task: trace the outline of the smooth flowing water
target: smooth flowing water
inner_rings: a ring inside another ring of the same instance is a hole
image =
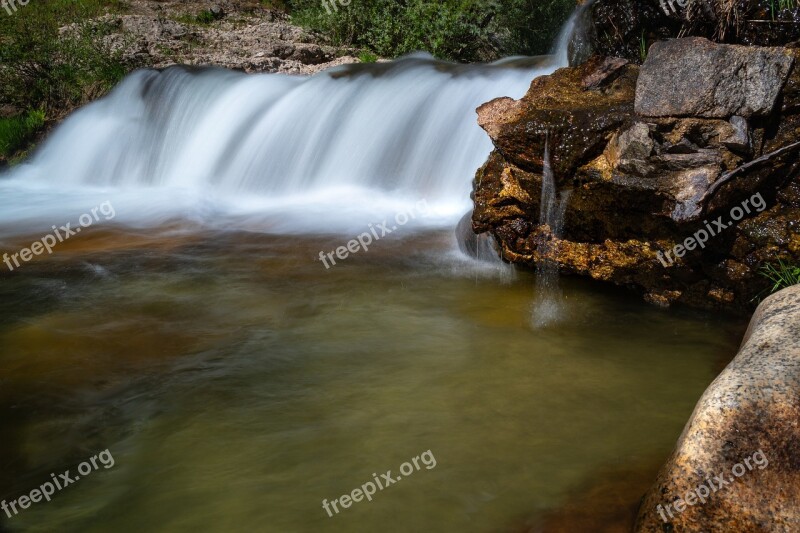
[[[0,498],[11,502],[107,448],[116,461],[12,517],[0,512],[0,529],[18,532],[263,531],[550,531],[574,505],[599,489],[621,497],[603,508],[628,512],[674,443],[698,396],[735,351],[743,325],[720,317],[654,309],[625,294],[575,280],[564,281],[562,322],[534,331],[529,322],[533,276],[498,262],[474,261],[460,254],[452,229],[470,206],[470,181],[492,146],[476,123],[475,107],[497,96],[522,97],[533,78],[566,64],[565,46],[554,58],[519,58],[492,65],[452,65],[419,54],[391,63],[340,68],[309,78],[240,74],[210,68],[135,72],[108,97],[77,112],[58,128],[31,160],[0,179],[0,249],[11,261],[0,266]],[[420,470],[329,518],[323,506],[389,470],[397,477],[402,464],[429,451],[437,466]],[[50,234],[53,251],[27,259],[19,251]],[[356,237],[372,234],[368,249],[350,250]],[[80,231],[61,242],[67,222]],[[594,525],[606,520],[599,514],[587,518]]]
[[[0,495],[13,500],[107,447],[114,455],[115,467],[97,472],[5,522],[10,531],[108,532],[171,531],[527,531],[539,527],[579,492],[614,482],[627,469],[651,471],[668,454],[699,395],[735,350],[740,326],[706,315],[659,311],[631,298],[571,279],[564,284],[568,319],[545,330],[532,331],[527,319],[533,275],[473,261],[443,251],[453,246],[451,231],[398,232],[327,270],[315,256],[338,242],[334,236],[281,236],[242,232],[210,232],[171,227],[155,232],[87,230],[47,261],[34,262],[2,281],[0,344],[0,424],[3,468]],[[330,518],[321,505],[358,487],[429,449],[437,462]],[[620,505],[635,505],[638,494]]]

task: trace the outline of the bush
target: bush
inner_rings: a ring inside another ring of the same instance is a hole
[[[129,71],[129,67],[123,64],[118,53],[112,53],[103,43],[103,36],[110,34],[109,24],[80,22],[68,31],[60,32],[59,27],[77,20],[85,21],[102,13],[104,6],[118,6],[117,2],[55,0],[46,2],[32,2],[13,15],[0,17],[0,102],[22,110],[43,109],[49,116],[62,113],[102,95],[112,87]]]
[[[499,10],[495,22],[496,31],[501,34],[507,31],[508,37],[500,42],[501,52],[505,55],[540,55],[550,52],[554,42],[564,24],[576,8],[576,2],[572,0],[510,0],[502,2],[503,8]]]
[[[26,149],[36,135],[43,129],[45,122],[45,112],[42,110],[33,110],[18,116],[9,118],[0,118],[0,159],[7,159],[19,151]]]
[[[209,25],[216,21],[221,19],[223,15],[221,11],[216,13],[209,9],[207,9],[200,12],[196,15],[186,14],[176,17],[175,20],[183,23],[190,24]]]
[[[343,5],[336,3],[337,9],[329,12],[319,0],[293,0],[288,2],[293,22],[324,34],[333,44],[355,46],[369,49],[383,56],[392,57],[419,50],[427,51],[439,58],[461,61],[476,61],[496,59],[503,56],[520,54],[533,55],[547,53],[561,26],[575,7],[575,0],[390,0],[358,0],[358,4]]]

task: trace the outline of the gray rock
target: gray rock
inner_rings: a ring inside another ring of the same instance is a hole
[[[653,140],[650,136],[650,129],[646,124],[638,122],[620,134],[617,138],[617,147],[621,159],[645,159],[651,155],[655,144]]]
[[[637,122],[621,133],[613,136],[606,150],[606,156],[613,166],[624,172],[639,176],[645,176],[652,172],[653,168],[647,161],[653,152],[655,143],[650,134],[650,129],[647,124]]]
[[[225,12],[223,8],[221,6],[217,5],[212,5],[209,9],[209,11],[215,19],[219,20],[225,16]]]
[[[677,171],[690,170],[709,165],[716,165],[717,167],[721,164],[722,159],[718,151],[711,149],[702,148],[693,153],[671,153],[663,154],[654,158],[654,162],[658,163],[658,168],[664,171]]]
[[[670,218],[677,222],[686,222],[699,210],[703,196],[719,175],[719,165],[712,165],[697,167],[692,164],[687,169],[670,175],[669,181],[661,179],[662,185],[674,198],[674,206],[670,214]]]
[[[756,47],[716,44],[703,38],[694,37],[657,42],[652,45],[637,82],[635,110],[639,115],[656,117],[673,116],[691,116],[711,118],[726,118],[736,115],[746,118],[768,115],[773,109],[778,96],[786,82],[794,61],[793,54],[786,48]]]
[[[673,144],[665,143],[663,149],[664,153],[671,154],[690,154],[697,153],[700,149],[696,144],[685,138],[681,138],[678,142]]]
[[[729,122],[733,129],[729,134],[721,138],[720,142],[725,146],[732,151],[750,155],[752,152],[752,142],[749,125],[744,117],[738,116],[733,116]]]

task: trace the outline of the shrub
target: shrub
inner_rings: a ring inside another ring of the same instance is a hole
[[[6,118],[0,118],[0,158],[5,159],[9,158],[20,150],[26,149],[34,137],[43,129],[45,122],[45,112],[42,110],[32,110],[25,113],[14,117]]]
[[[129,71],[129,66],[124,65],[118,53],[113,53],[103,43],[103,37],[111,33],[109,23],[80,23],[61,33],[59,27],[76,20],[86,20],[101,13],[104,5],[120,6],[116,2],[55,0],[51,2],[32,2],[14,16],[0,17],[0,102],[10,104],[18,109],[44,109],[48,116],[66,111],[104,94]]]
[[[423,50],[443,59],[466,61],[492,60],[506,55],[547,53],[560,28],[575,6],[574,0],[402,0],[358,0],[358,5],[352,4],[345,6],[337,3],[337,9],[329,13],[319,0],[294,0],[288,2],[293,22],[323,34],[335,44],[367,48],[387,57],[393,57],[418,50]]]

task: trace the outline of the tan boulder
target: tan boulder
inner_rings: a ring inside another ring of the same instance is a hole
[[[687,532],[800,532],[800,286],[794,286],[771,296],[758,307],[737,356],[704,393],[678,442],[675,450],[659,474],[656,482],[642,502],[635,531],[639,533]]]

